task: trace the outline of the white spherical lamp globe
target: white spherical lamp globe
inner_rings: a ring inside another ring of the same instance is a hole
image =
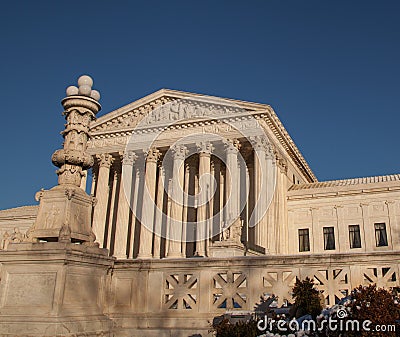
[[[67,96],[78,95],[79,91],[79,89],[75,86],[69,86],[66,90],[66,92]]]
[[[91,91],[91,87],[88,85],[80,85],[79,88],[79,94],[81,95],[90,96]]]
[[[84,85],[88,85],[86,86],[92,87],[93,85],[93,81],[91,77],[87,75],[83,75],[79,77],[78,82],[79,87],[83,86]]]
[[[100,97],[100,93],[96,90],[92,90],[90,94],[90,97],[98,101],[99,101],[101,96]]]

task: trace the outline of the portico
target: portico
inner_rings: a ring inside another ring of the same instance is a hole
[[[278,180],[285,185],[288,174],[288,166],[304,182],[314,181],[315,177],[294,145],[282,137],[281,125],[274,118],[273,110],[267,106],[219,99],[166,90],[162,90],[143,99],[103,116],[90,126],[92,136],[88,150],[95,158],[91,184],[91,190],[94,196],[101,195],[93,216],[93,226],[97,238],[101,245],[119,258],[139,258],[144,259],[201,256],[210,256],[209,248],[216,242],[224,241],[229,235],[229,226],[235,222],[239,235],[238,243],[243,249],[243,254],[262,254],[279,251],[274,238],[280,230],[275,223],[275,215],[282,206],[273,202]],[[130,158],[126,163],[121,154]],[[291,149],[289,155],[284,147]]]

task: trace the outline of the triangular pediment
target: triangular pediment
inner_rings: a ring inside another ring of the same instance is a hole
[[[269,105],[256,103],[245,102],[231,99],[227,99],[166,89],[162,89],[154,93],[120,108],[101,117],[90,126],[92,135],[99,135],[104,133],[117,132],[125,132],[138,128],[159,127],[169,125],[171,122],[176,123],[188,122],[198,120],[233,118],[242,117],[246,115],[265,112],[267,110],[272,110]]]
[[[278,144],[282,153],[286,152],[286,157],[290,157],[295,165],[301,170],[308,181],[313,182],[318,181],[270,105],[204,95],[166,89],[162,89],[100,117],[90,125],[90,131],[92,138],[89,145],[92,153],[104,151],[114,151],[118,148],[126,145],[129,136],[133,134],[144,134],[158,130],[178,130],[190,133],[190,128],[202,127],[207,131],[209,127],[211,132],[218,131],[220,126],[225,124],[238,125],[248,130],[254,127],[251,123],[257,120],[257,127],[261,124],[263,129],[268,133],[268,137]]]

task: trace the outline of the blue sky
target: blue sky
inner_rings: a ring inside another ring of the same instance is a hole
[[[41,188],[49,188],[56,184],[55,168],[51,163],[51,155],[62,143],[61,131],[64,123],[60,102],[68,85],[75,84],[78,76],[85,73],[90,74],[102,96],[103,114],[163,87],[271,104],[320,180],[396,173],[400,171],[399,141],[400,45],[400,3],[396,1],[323,1],[319,0],[179,1],[165,1],[10,1],[2,3],[0,13],[0,91],[1,105],[0,142],[1,146],[0,209],[34,203],[34,194]]]

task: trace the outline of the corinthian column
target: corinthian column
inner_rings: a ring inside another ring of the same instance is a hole
[[[110,168],[114,160],[111,154],[104,153],[96,156],[98,161],[99,171],[97,182],[96,193],[97,203],[94,209],[92,230],[96,236],[96,241],[100,243],[100,247],[103,247],[104,240],[105,224],[109,194],[109,182]]]
[[[156,206],[156,211],[154,223],[154,241],[153,258],[161,258],[161,239],[162,231],[163,215],[164,195],[165,189],[164,185],[165,179],[165,174],[163,166],[159,164],[158,183],[157,189]]]
[[[181,145],[176,145],[172,148],[173,158],[172,183],[171,214],[169,236],[169,245],[167,257],[174,258],[183,257],[182,246],[181,242],[182,240],[183,214],[183,190],[185,170],[184,169],[184,162],[187,152],[186,146]]]
[[[127,259],[127,248],[129,219],[130,209],[130,203],[132,184],[132,172],[134,163],[137,158],[136,154],[132,151],[125,151],[122,156],[122,176],[119,193],[116,228],[115,241],[115,250],[114,257],[121,259]]]
[[[236,220],[239,215],[239,191],[238,158],[237,158],[240,146],[239,140],[233,139],[235,140],[228,140],[224,142],[226,154],[226,196],[225,217],[224,221],[228,226]]]
[[[197,217],[196,254],[194,255],[201,256],[206,256],[206,247],[207,227],[208,219],[206,218],[210,215],[209,213],[207,217],[207,208],[209,207],[209,202],[208,202],[210,186],[211,154],[213,147],[211,143],[207,142],[201,142],[196,144],[199,152],[199,191],[200,189],[197,212]]]
[[[154,223],[154,212],[156,192],[156,186],[157,162],[161,152],[155,148],[151,148],[147,153],[146,159],[145,180],[143,195],[143,202],[141,218],[140,244],[138,258],[145,259],[152,258],[152,230]]]
[[[254,185],[255,205],[252,216],[253,220],[250,226],[255,226],[255,244],[267,248],[267,224],[266,222],[267,218],[265,215],[267,207],[267,172],[266,149],[266,141],[264,137],[260,136],[256,136],[250,138],[254,151]]]

